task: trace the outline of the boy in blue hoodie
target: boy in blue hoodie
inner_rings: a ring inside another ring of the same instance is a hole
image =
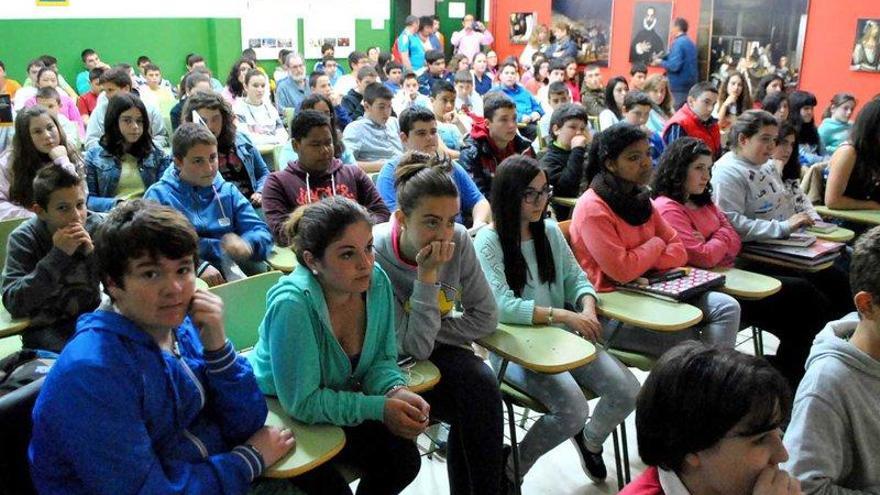
[[[207,126],[191,123],[184,123],[175,132],[172,146],[175,166],[167,169],[160,180],[147,190],[144,197],[175,208],[186,216],[195,228],[199,236],[199,256],[203,261],[197,272],[198,276],[211,286],[266,271],[265,261],[272,249],[272,237],[267,226],[235,185],[224,180],[218,172],[217,140]]]
[[[215,295],[194,287],[199,238],[184,216],[170,208],[137,199],[116,207],[96,234],[95,248],[104,287],[113,305],[80,317],[75,335],[46,378],[34,410],[34,427],[29,452],[34,484],[40,494],[124,494],[157,493],[205,494],[244,494],[266,466],[273,464],[292,448],[294,441],[291,431],[264,426],[268,409],[247,360],[238,356],[225,335],[222,301]]]

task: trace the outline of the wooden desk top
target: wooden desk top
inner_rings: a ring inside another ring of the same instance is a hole
[[[294,270],[298,263],[292,249],[288,247],[281,247],[275,246],[267,259],[267,263],[275,270],[279,270],[285,273],[289,273]]]
[[[478,340],[479,344],[502,357],[533,371],[544,373],[558,373],[579,367],[595,359],[596,350],[592,343],[570,332],[554,326],[531,326],[500,324],[493,334]]]
[[[28,327],[30,323],[29,318],[14,319],[8,311],[0,303],[0,338],[20,333]]]
[[[672,332],[687,329],[700,322],[703,316],[700,309],[689,304],[666,301],[645,295],[621,291],[598,293],[599,301],[597,308],[599,314],[622,322],[656,331]]]
[[[725,284],[722,289],[723,292],[742,299],[753,300],[757,300],[765,298],[778,292],[781,288],[781,282],[773,277],[757,273],[736,268],[716,268],[711,271],[725,274]]]
[[[752,253],[741,252],[739,256],[741,258],[769,265],[774,265],[807,273],[813,273],[821,271],[831,267],[834,264],[834,260],[814,266],[806,266]]]
[[[265,425],[288,428],[295,432],[296,444],[292,451],[265,471],[264,476],[271,478],[290,478],[304,473],[332,459],[345,446],[345,436],[342,428],[332,425],[308,425],[297,421],[289,417],[275,397],[266,397],[269,412]]]
[[[845,243],[851,240],[855,237],[855,233],[851,230],[839,227],[831,232],[827,233],[815,232],[808,229],[808,232],[820,239],[837,242],[843,242]]]
[[[552,202],[565,206],[574,207],[577,201],[578,197],[554,197],[552,198]]]
[[[409,378],[407,386],[413,392],[420,394],[430,390],[440,381],[441,377],[440,370],[431,362],[426,360],[424,361],[417,361],[413,367],[408,370],[404,370],[404,373],[408,374]]]
[[[880,210],[839,210],[831,209],[825,206],[816,206],[815,209],[821,216],[841,219],[857,223],[869,225],[873,226],[880,225]]]

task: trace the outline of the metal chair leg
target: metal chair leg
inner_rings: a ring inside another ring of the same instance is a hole
[[[513,404],[509,401],[505,401],[508,415],[508,421],[510,433],[511,447],[511,455],[513,456],[514,472],[514,483],[516,495],[521,495],[521,488],[519,484],[520,477],[520,466],[518,452],[518,445],[516,433],[516,422],[514,416]],[[506,476],[506,466],[502,466],[502,476]]]
[[[623,490],[624,485],[620,455],[617,454],[620,452],[620,447],[617,430],[616,429],[612,432],[612,436],[615,454],[615,465],[618,481],[618,490]]]
[[[629,459],[626,422],[624,421],[619,425],[620,429],[622,448],[622,455],[623,453],[622,461],[624,473],[624,479],[627,484],[631,482],[631,476]]]
[[[752,332],[753,340],[755,355],[760,357],[764,355],[763,338],[763,331],[758,327],[752,325]]]
[[[523,411],[519,424],[520,428],[525,429],[526,427],[526,423],[528,419],[528,415],[530,411],[528,408],[524,408]]]

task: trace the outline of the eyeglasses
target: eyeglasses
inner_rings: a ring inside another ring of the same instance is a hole
[[[541,199],[551,197],[553,193],[553,186],[548,184],[539,190],[528,188],[523,192],[522,197],[525,202],[535,205],[538,204]]]

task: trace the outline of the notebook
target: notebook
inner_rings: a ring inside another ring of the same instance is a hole
[[[806,247],[812,245],[816,240],[816,236],[808,234],[796,232],[791,234],[788,238],[782,239],[772,239],[754,242],[753,245],[782,246],[787,246]]]
[[[828,234],[833,232],[839,228],[836,224],[827,222],[818,221],[812,226],[807,228],[808,231],[818,233],[824,234]]]
[[[810,245],[806,247],[770,245],[759,243],[751,243],[747,244],[742,248],[746,252],[750,252],[764,255],[772,257],[779,256],[790,257],[794,259],[813,260],[839,251],[844,247],[843,243],[817,239]]]
[[[666,272],[646,274],[647,280],[643,278],[624,284],[618,284],[618,289],[633,292],[640,293],[654,297],[675,302],[686,300],[713,288],[721,286],[726,282],[725,275],[700,269],[687,267],[683,269],[677,269]],[[682,270],[680,275],[675,271]]]

